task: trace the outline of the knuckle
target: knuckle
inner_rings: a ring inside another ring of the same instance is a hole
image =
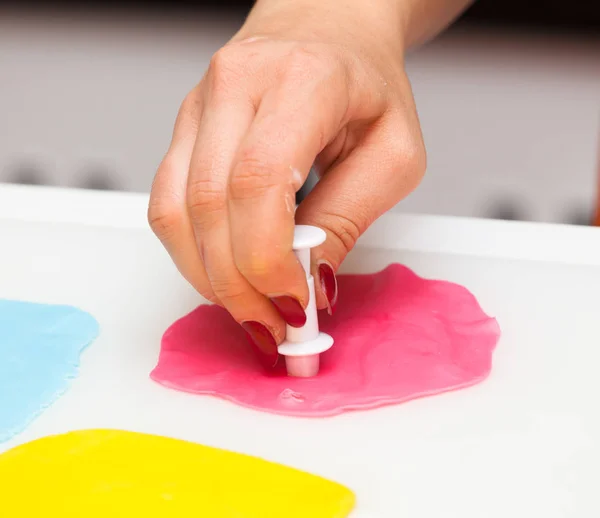
[[[211,279],[211,287],[215,297],[219,300],[226,306],[239,301],[242,302],[247,295],[247,291],[242,283],[228,278],[224,278],[220,279]]]
[[[422,179],[425,173],[427,165],[427,159],[425,147],[421,139],[408,139],[392,144],[389,153],[390,160],[392,169],[399,171],[402,184],[410,190],[415,189]]]
[[[328,238],[333,239],[334,248],[338,250],[337,257],[345,257],[354,247],[359,238],[371,222],[366,212],[353,204],[347,206],[340,211],[332,212],[323,211],[319,215],[318,220],[313,223],[307,222],[307,224],[316,224],[328,233]],[[344,214],[352,214],[352,217],[347,216]]]
[[[200,98],[196,89],[194,89],[186,95],[180,106],[179,111],[179,117],[191,116],[192,118],[199,111],[200,105]]]
[[[155,235],[162,241],[170,241],[178,231],[182,224],[183,218],[179,201],[175,195],[161,188],[160,184],[157,180],[165,177],[169,177],[171,173],[171,167],[166,159],[161,165],[157,173],[150,198],[147,214],[147,219],[150,226]]]
[[[361,226],[352,219],[340,214],[336,214],[331,216],[331,223],[329,229],[332,234],[336,236],[346,253],[350,252],[354,247],[359,238],[362,233]]]
[[[223,47],[217,51],[213,54],[210,60],[208,69],[210,73],[217,76],[221,76],[228,73],[231,69],[233,65],[234,61],[234,54],[228,47]]]
[[[176,120],[176,127],[182,124],[189,125],[189,128],[193,131],[197,131],[200,118],[199,115],[201,111],[201,99],[197,92],[194,90],[187,94],[179,108]]]
[[[232,200],[237,200],[257,198],[262,196],[267,192],[281,185],[282,179],[282,175],[278,174],[278,167],[273,162],[271,158],[263,158],[260,153],[252,151],[243,153],[235,167],[229,183],[229,194]]]
[[[240,61],[237,50],[227,47],[223,47],[214,54],[211,59],[209,64],[207,76],[208,80],[213,96],[217,97],[225,95],[234,85],[239,77],[241,72]]]
[[[414,141],[410,141],[405,147],[403,155],[404,162],[412,169],[417,170],[424,170],[426,165],[426,155],[424,145],[420,142]]]
[[[422,142],[416,142],[411,144],[405,152],[405,163],[407,167],[408,176],[407,180],[410,184],[411,188],[415,188],[421,181],[425,173],[427,165],[427,157],[425,148]]]
[[[226,203],[226,198],[220,183],[210,179],[196,179],[188,184],[187,199],[187,203],[192,219],[196,219],[204,215],[224,210]]]
[[[178,205],[167,198],[156,197],[158,198],[151,198],[148,210],[148,221],[151,228],[155,235],[163,242],[170,241],[177,232],[181,225],[182,221],[182,217]]]

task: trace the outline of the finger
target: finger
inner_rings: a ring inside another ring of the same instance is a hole
[[[344,161],[332,167],[298,208],[296,218],[298,223],[318,226],[327,232],[327,241],[313,251],[313,274],[317,280],[316,286],[317,307],[331,313],[338,297],[335,273],[348,253],[372,222],[410,193],[420,181],[425,170],[425,152],[420,133],[406,126],[406,117],[383,117],[360,144]]]
[[[292,325],[303,325],[305,317],[303,309],[308,302],[308,290],[304,273],[292,250],[294,227],[294,195],[306,178],[316,156],[351,118],[376,116],[382,105],[376,97],[359,97],[354,90],[361,84],[348,84],[346,69],[326,66],[312,56],[300,55],[300,59],[309,59],[307,63],[288,62],[288,73],[277,88],[270,90],[263,98],[255,119],[240,147],[232,170],[229,187],[229,207],[234,257],[239,270],[258,291],[268,296],[276,305],[287,322]]]
[[[262,102],[256,118],[238,151],[229,184],[229,210],[234,259],[239,270],[255,289],[269,298],[275,305],[286,322],[297,327],[304,325],[306,317],[304,309],[308,303],[308,289],[302,268],[292,251],[294,228],[295,194],[305,180],[312,161],[318,151],[318,146],[313,135],[300,135],[290,123],[292,121],[271,96],[267,96]]]
[[[285,325],[268,299],[254,289],[237,269],[233,258],[227,201],[227,185],[233,157],[255,114],[255,109],[251,97],[240,91],[233,91],[213,79],[212,88],[207,94],[190,167],[187,189],[187,204],[197,245],[214,293],[237,322],[241,323],[250,336],[253,344],[267,365],[275,365],[277,358],[277,345],[285,336]]]
[[[211,288],[210,283],[196,246],[194,233],[188,215],[186,203],[186,189],[187,177],[202,110],[202,103],[199,85],[187,96],[180,109],[176,121],[172,140],[169,148],[159,167],[152,186],[148,212],[148,219],[151,227],[167,251],[182,275],[203,297],[212,302],[219,303]]]

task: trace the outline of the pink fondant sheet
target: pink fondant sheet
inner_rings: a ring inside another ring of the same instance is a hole
[[[496,320],[486,315],[475,298],[466,288],[450,282],[423,279],[404,266],[394,264],[375,274],[341,275],[338,280],[339,300],[333,317],[321,312],[320,328],[335,339],[334,347],[322,355],[320,372],[316,378],[288,378],[282,361],[274,372],[266,372],[248,345],[244,332],[225,310],[217,306],[202,305],[173,324],[163,336],[158,364],[151,374],[152,379],[165,386],[177,390],[220,397],[257,410],[287,415],[313,417],[330,416],[353,410],[365,410],[470,386],[484,380],[491,371],[493,351],[501,334]]]

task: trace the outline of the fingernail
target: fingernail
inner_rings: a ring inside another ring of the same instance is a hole
[[[320,286],[328,301],[327,311],[329,315],[332,315],[337,302],[338,290],[337,280],[332,267],[327,263],[320,263],[318,267],[319,278]]]
[[[245,330],[261,361],[266,366],[264,367],[273,368],[276,364],[278,359],[277,344],[275,338],[265,325],[255,321],[247,321],[241,323],[242,328]]]
[[[291,296],[279,296],[270,298],[271,301],[275,306],[286,323],[293,327],[301,327],[305,325],[306,321],[306,314],[302,306],[298,300]]]

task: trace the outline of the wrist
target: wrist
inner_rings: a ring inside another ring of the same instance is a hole
[[[403,11],[406,0],[257,0],[245,23],[233,39],[237,41],[253,37],[270,37],[280,39],[292,39],[299,40],[312,39],[350,46],[357,45],[384,47],[387,52],[401,58],[404,52],[404,30],[406,17]]]

